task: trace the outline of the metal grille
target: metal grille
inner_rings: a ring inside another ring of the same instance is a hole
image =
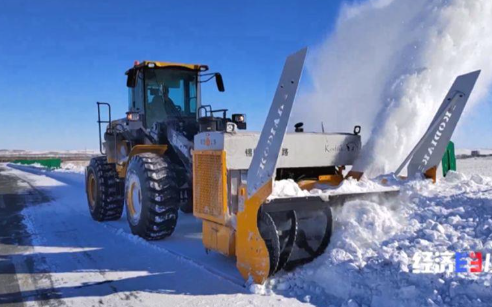
[[[194,215],[206,219],[218,222],[222,222],[225,218],[226,203],[224,186],[225,180],[224,153],[220,151],[195,151],[193,158],[193,173]]]

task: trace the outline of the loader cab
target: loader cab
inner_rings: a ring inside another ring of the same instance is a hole
[[[181,132],[191,141],[199,131],[232,131],[236,129],[246,129],[245,114],[233,114],[231,118],[227,118],[227,109],[214,110],[210,105],[201,105],[201,84],[215,79],[218,91],[223,92],[224,88],[222,76],[218,73],[207,73],[208,68],[206,65],[184,64],[145,61],[141,63],[135,62],[134,67],[126,72],[129,91],[128,118],[140,121],[145,129],[157,131],[156,135],[164,135],[169,127]]]
[[[200,105],[200,98],[199,73],[207,70],[209,68],[204,65],[193,65],[143,61],[143,63],[135,63],[134,67],[127,71],[127,85],[129,89],[128,106],[129,113],[138,114],[135,117],[140,119],[145,127],[149,129],[156,123],[163,122],[177,118],[188,121],[196,121],[197,115],[197,110]]]

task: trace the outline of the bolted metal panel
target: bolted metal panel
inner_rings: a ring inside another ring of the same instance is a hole
[[[204,246],[208,249],[217,251],[226,256],[235,256],[235,232],[233,228],[220,224],[205,220],[204,219],[202,229],[202,239]]]
[[[319,133],[305,132],[303,133],[286,133],[283,141],[278,159],[277,168],[318,167],[329,166],[352,165],[357,158],[359,154],[361,146],[361,136],[347,133]],[[259,132],[241,132],[236,133],[216,132],[201,133],[195,136],[195,150],[224,150],[227,154],[227,170],[247,170],[251,163],[259,137]]]
[[[260,136],[256,149],[256,153],[253,157],[248,173],[247,182],[247,193],[249,198],[273,177],[277,161],[291,112],[301,75],[307,51],[307,47],[295,53],[287,58],[270,110]]]

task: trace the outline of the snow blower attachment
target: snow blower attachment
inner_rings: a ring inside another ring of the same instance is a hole
[[[335,192],[318,196],[310,196],[283,198],[272,198],[273,180],[292,179],[302,188],[308,189],[318,184],[339,185],[344,179],[342,172],[345,165],[352,165],[357,158],[361,147],[360,128],[356,128],[352,134],[304,133],[297,123],[295,133],[285,133],[301,75],[306,48],[288,57],[269,112],[261,134],[246,132],[204,132],[196,134],[193,166],[194,180],[194,215],[203,220],[203,243],[206,248],[230,256],[236,256],[236,264],[244,279],[252,278],[255,283],[262,283],[270,276],[283,269],[288,270],[311,261],[322,254],[330,242],[333,221],[331,207],[353,200],[367,199],[379,201],[397,196],[400,190],[390,187],[379,191],[359,193],[349,193]],[[423,152],[418,148],[411,153],[410,158],[429,167],[416,167],[412,164],[412,170],[424,174],[441,159],[445,149],[441,144],[447,144],[477,77],[478,72],[458,78],[419,145],[430,144],[433,148]]]
[[[196,135],[193,166],[194,215],[203,220],[203,243],[206,248],[230,256],[236,256],[237,267],[245,279],[252,278],[255,283],[262,283],[270,276],[282,269],[291,269],[312,260],[323,253],[329,243],[332,229],[332,215],[330,207],[352,198],[379,197],[385,193],[340,194],[323,197],[315,196],[270,199],[274,179],[293,179],[302,187],[313,186],[313,183],[331,183],[337,185],[343,180],[342,170],[344,165],[352,165],[358,155],[361,145],[358,127],[353,133],[328,134],[324,133],[305,133],[295,125],[298,132],[285,134],[300,79],[307,50],[303,49],[287,58],[271,107],[261,134],[249,132],[201,132]],[[386,191],[390,194],[396,191]]]

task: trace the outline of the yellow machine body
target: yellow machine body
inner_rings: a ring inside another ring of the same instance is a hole
[[[265,243],[260,234],[257,225],[257,214],[260,207],[272,191],[272,182],[266,185],[252,198],[246,198],[245,186],[238,187],[239,210],[236,215],[229,206],[228,196],[231,192],[228,188],[227,157],[226,152],[221,150],[193,151],[193,189],[194,193],[193,206],[194,215],[203,220],[202,229],[202,240],[205,248],[216,251],[224,255],[237,257],[237,266],[242,276],[247,279],[251,276],[256,283],[263,283],[268,276],[269,268],[269,255]]]
[[[262,237],[258,228],[258,213],[261,206],[272,192],[272,181],[269,181],[262,187],[250,198],[247,197],[244,189],[241,193],[245,203],[244,210],[239,212],[237,218],[237,241],[236,252],[237,260],[236,265],[244,279],[252,278],[255,283],[261,284],[268,278],[270,269],[270,259],[268,250],[265,242]]]
[[[230,214],[228,206],[228,197],[226,159],[226,155],[225,151],[193,151],[193,212],[195,216],[203,220],[203,245],[208,249],[217,251],[225,255],[230,256],[235,255],[235,231],[231,223]]]
[[[235,243],[235,230],[231,227],[227,226],[217,223],[205,220],[203,220],[203,227],[202,231],[203,243],[207,249],[216,251],[226,256],[234,256],[236,248]]]

